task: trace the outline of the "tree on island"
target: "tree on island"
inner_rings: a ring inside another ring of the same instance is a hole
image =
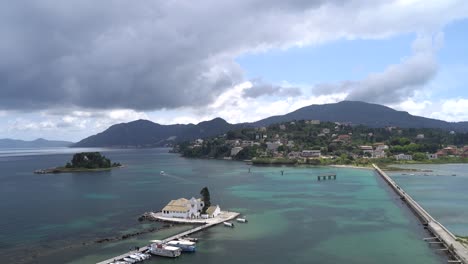
[[[110,159],[106,158],[103,154],[102,156],[99,152],[84,152],[80,153],[75,153],[71,161],[72,162],[68,162],[65,167],[68,168],[82,168],[91,169],[106,168],[117,167],[121,165],[118,163],[111,163]]]
[[[209,191],[207,187],[204,187],[200,192],[200,193],[202,197],[203,203],[204,201],[204,206],[202,210],[202,214],[205,214],[207,210],[211,205],[210,199],[210,195]]]

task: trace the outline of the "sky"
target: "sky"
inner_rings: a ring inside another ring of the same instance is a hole
[[[333,103],[345,100],[355,100],[381,104],[416,115],[451,121],[468,121],[468,0],[239,0],[235,1],[213,0],[186,1],[176,0],[69,0],[22,0],[0,2],[0,137],[30,140],[40,138],[78,141],[118,123],[146,119],[162,124],[195,123],[220,117],[231,123],[255,121],[272,115],[285,114],[307,105]]]

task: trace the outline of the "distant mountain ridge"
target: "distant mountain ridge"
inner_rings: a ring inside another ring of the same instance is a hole
[[[319,105],[312,105],[304,107],[290,113],[283,115],[270,117],[253,123],[256,126],[264,126],[276,123],[294,120],[312,120],[314,119],[322,121],[339,122],[349,122],[355,124],[360,124],[372,127],[379,127],[394,126],[404,128],[437,128],[447,130],[452,130],[460,132],[468,132],[468,122],[448,122],[440,120],[411,115],[407,112],[403,111],[398,111],[386,106],[375,104],[356,101],[344,101],[336,103]]]
[[[0,148],[36,148],[57,147],[68,147],[75,143],[72,142],[64,141],[51,140],[48,140],[41,138],[32,141],[28,141],[12,139],[4,138],[6,139],[0,139]]]
[[[251,123],[230,124],[223,119],[217,118],[197,124],[188,124],[162,125],[146,120],[138,120],[127,123],[117,124],[98,134],[88,137],[73,145],[73,147],[127,147],[131,146],[148,147],[161,146],[170,142],[177,142],[220,135],[230,130],[246,127],[257,127],[296,120],[315,120],[359,124],[374,127],[394,126],[404,128],[433,128],[463,132],[468,132],[468,122],[451,122],[415,116],[403,111],[398,111],[382,105],[353,101],[343,101],[338,103],[306,106],[290,113],[283,115],[270,117]]]
[[[214,136],[221,134],[241,126],[230,124],[223,119],[218,118],[209,121],[205,121],[195,125],[191,124],[162,125],[146,120],[138,120],[127,123],[123,123],[114,125],[102,132],[84,139],[72,146],[75,147],[153,147],[162,146],[168,143]]]

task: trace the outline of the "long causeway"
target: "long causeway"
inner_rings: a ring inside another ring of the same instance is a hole
[[[468,248],[459,242],[456,237],[449,230],[436,220],[422,207],[393,180],[383,171],[376,165],[374,163],[373,166],[378,173],[406,203],[421,220],[423,223],[434,236],[434,238],[438,240],[444,244],[447,250],[451,252],[456,259],[454,260],[449,260],[449,263],[457,263],[468,264]]]

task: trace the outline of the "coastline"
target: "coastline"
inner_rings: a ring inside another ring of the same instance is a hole
[[[360,169],[373,170],[372,167],[367,166],[363,166],[347,165],[343,165],[334,164],[330,165],[325,165],[329,167],[342,168],[347,168]]]
[[[85,168],[74,168],[58,167],[46,169],[39,169],[34,171],[35,174],[50,174],[69,173],[92,172],[112,171],[111,170],[113,169],[122,168],[126,166],[122,165],[121,166],[117,166],[106,168],[95,168],[91,169]]]

